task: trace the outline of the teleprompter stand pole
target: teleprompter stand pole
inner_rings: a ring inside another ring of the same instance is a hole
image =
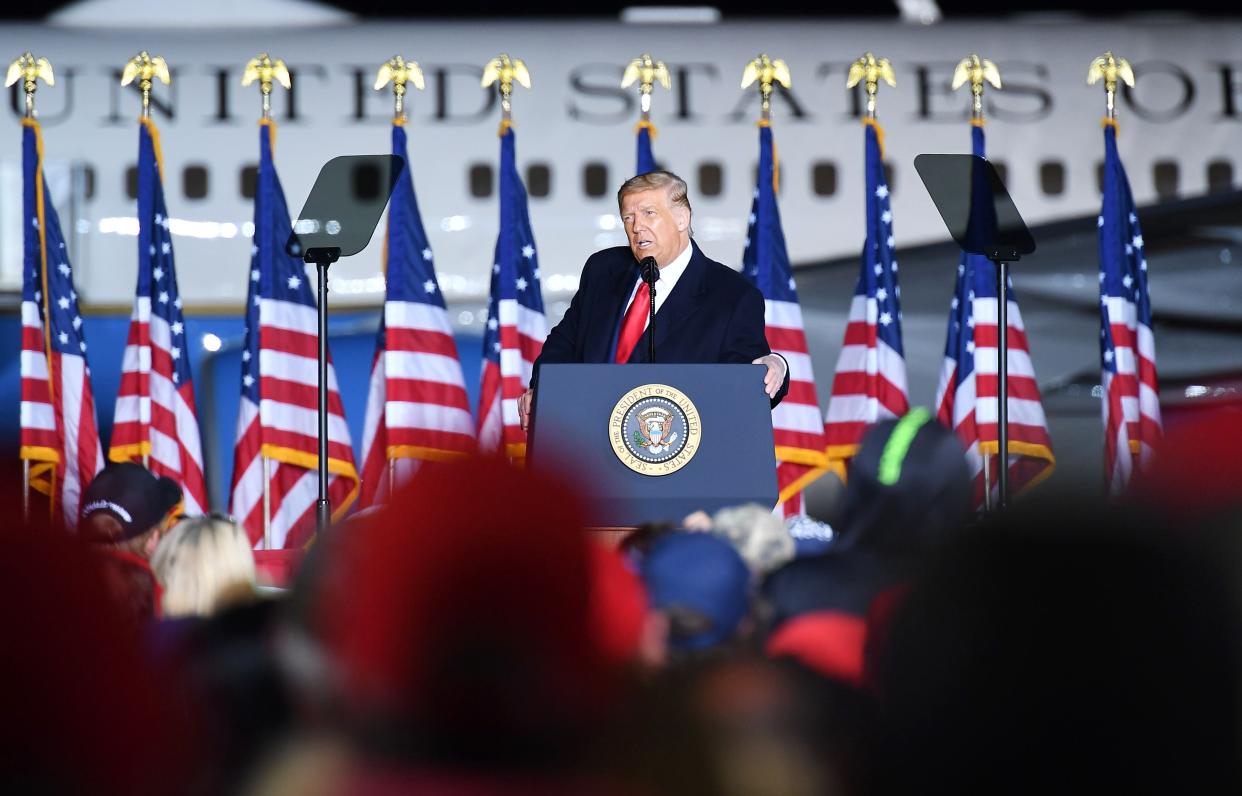
[[[997,268],[997,281],[998,311],[997,319],[998,349],[998,446],[997,480],[999,496],[998,507],[1002,509],[1008,505],[1009,499],[1008,440],[1008,385],[1007,381],[1008,361],[1008,324],[1007,320],[1008,286],[1008,269],[1009,261],[1018,259],[1016,252],[1008,251],[1002,255],[998,252],[990,252],[989,257]]]
[[[328,268],[340,255],[340,248],[325,247],[308,249],[304,257],[306,262],[316,264],[318,288],[317,304],[318,336],[317,364],[318,370],[318,495],[316,517],[317,532],[327,530],[331,520],[331,508],[328,493],[328,349],[327,311],[328,293]]]

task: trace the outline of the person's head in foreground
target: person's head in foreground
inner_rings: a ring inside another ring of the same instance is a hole
[[[196,615],[207,616],[223,606],[252,599],[255,594],[255,567],[250,540],[243,529],[229,519],[209,516],[182,519],[161,540],[152,558],[152,566],[163,587],[163,611],[166,616]]]
[[[885,793],[1236,793],[1241,785],[1242,625],[1239,621],[1237,539],[1216,538],[1199,525],[1153,524],[1148,517],[1122,505],[1103,506],[1079,497],[1071,509],[1052,510],[1030,502],[1018,504],[939,556],[898,604],[874,660],[883,715],[883,737],[877,769]]]
[[[11,641],[0,660],[0,676],[5,684],[3,721],[0,725],[0,793],[54,796],[89,793],[110,796],[177,793],[192,769],[192,716],[178,701],[179,693],[148,656],[142,640],[145,627],[133,624],[130,607],[117,601],[98,548],[37,525],[27,530],[11,525],[0,531],[3,547],[0,557],[0,636]]]
[[[93,478],[83,496],[79,528],[84,538],[91,542],[110,545],[148,560],[159,541],[164,522],[170,511],[180,503],[183,494],[176,482],[166,477],[158,477],[140,465],[128,461],[110,463]]]
[[[543,471],[514,469],[497,458],[425,466],[389,505],[333,540],[333,559],[324,563],[323,584],[314,600],[344,720],[362,753],[398,760],[409,775],[454,769],[532,775],[571,767],[607,710],[615,668],[593,623],[592,564],[588,555],[583,508],[572,485]]]

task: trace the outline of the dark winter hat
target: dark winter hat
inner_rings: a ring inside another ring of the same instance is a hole
[[[106,512],[118,520],[122,528],[122,533],[111,541],[122,541],[139,536],[158,524],[182,500],[182,491],[175,481],[166,477],[158,477],[140,465],[127,461],[109,463],[88,485],[83,498],[82,521],[99,512]]]
[[[972,483],[964,448],[954,432],[942,426],[926,409],[916,408],[901,418],[882,421],[869,428],[849,466],[841,534],[836,547],[853,549],[861,547],[891,553],[911,553],[938,545],[970,516]]]

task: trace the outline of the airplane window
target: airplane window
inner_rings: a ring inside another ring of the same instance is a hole
[[[723,166],[717,162],[705,162],[698,165],[698,186],[700,195],[707,196],[719,196],[723,191]]]
[[[835,164],[831,162],[818,162],[812,165],[812,184],[814,193],[818,196],[830,196],[836,193],[837,187],[837,174]]]
[[[239,174],[239,188],[241,195],[244,199],[252,199],[256,196],[257,176],[257,165],[252,164],[243,167]]]
[[[82,164],[80,168],[82,176],[83,194],[85,199],[89,200],[94,198],[95,188],[95,181],[96,175],[93,166]]]
[[[1153,166],[1153,180],[1157,194],[1160,199],[1174,199],[1178,193],[1179,171],[1178,164],[1174,161],[1157,161]]]
[[[208,174],[206,166],[199,164],[192,164],[185,167],[183,171],[183,189],[186,199],[202,199],[206,197],[208,192]]]
[[[1207,171],[1208,193],[1214,193],[1227,192],[1233,190],[1233,169],[1231,161],[1221,160],[1208,162]]]
[[[534,163],[528,166],[526,176],[526,186],[531,197],[540,198],[549,196],[551,189],[551,169],[549,165],[544,163]]]
[[[1000,178],[1001,182],[1005,184],[1008,189],[1008,179],[1007,164],[1005,161],[995,160],[989,160]]]
[[[126,196],[131,200],[136,200],[138,192],[138,170],[136,165],[131,165],[126,168],[124,176]]]
[[[1041,190],[1046,195],[1061,195],[1065,189],[1065,168],[1063,163],[1059,161],[1043,161],[1039,167],[1039,175]]]
[[[492,195],[494,179],[492,165],[485,163],[476,163],[469,168],[469,185],[471,196],[477,198],[486,198]]]
[[[606,164],[598,162],[593,162],[585,165],[583,172],[583,189],[585,194],[590,197],[600,197],[605,195],[609,192],[608,177],[608,169]]]
[[[777,186],[777,194],[779,195],[783,192],[783,188],[785,183],[785,179],[778,179]],[[757,185],[758,179],[758,167],[757,163],[752,170],[754,177],[753,184]],[[781,170],[778,175],[778,177],[782,177],[786,172],[785,170]]]

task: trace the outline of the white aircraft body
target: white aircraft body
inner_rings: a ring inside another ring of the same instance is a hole
[[[52,60],[57,83],[36,93],[55,202],[70,236],[77,286],[89,309],[127,308],[133,299],[137,223],[126,175],[136,162],[139,93],[119,85],[120,68],[141,49],[168,60],[173,85],[155,84],[152,115],[161,130],[165,185],[182,295],[190,312],[239,312],[248,282],[252,201],[244,195],[246,169],[258,161],[258,88],[239,85],[244,63],[262,51],[286,61],[293,76],[293,91],[275,87],[276,161],[292,213],[302,205],[320,165],[338,154],[389,152],[392,93],[371,89],[378,66],[395,53],[420,63],[427,89],[408,93],[410,165],[445,296],[474,306],[485,300],[498,223],[496,185],[498,98],[479,86],[483,64],[503,51],[526,61],[534,86],[513,89],[518,161],[527,184],[545,294],[554,305],[571,295],[585,257],[600,248],[624,243],[614,192],[634,171],[638,92],[618,87],[625,64],[645,51],[669,64],[673,89],[655,88],[656,159],[689,180],[697,240],[710,256],[737,267],[744,247],[757,161],[758,91],[738,88],[744,66],[761,51],[784,60],[792,71],[793,88],[774,97],[772,115],[781,171],[780,210],[791,257],[796,266],[855,254],[864,235],[862,93],[845,89],[847,66],[867,50],[892,61],[898,86],[880,85],[878,109],[892,181],[897,249],[948,237],[912,163],[917,153],[969,151],[969,90],[948,87],[956,62],[973,52],[998,63],[1004,88],[986,90],[988,155],[1003,167],[1012,197],[1030,225],[1098,211],[1097,165],[1102,159],[1103,88],[1085,85],[1089,62],[1107,49],[1130,59],[1139,83],[1118,96],[1121,150],[1138,203],[1229,188],[1242,122],[1242,25],[1232,22],[1001,22],[918,25],[817,19],[689,25],[639,25],[602,21],[349,21],[301,27],[294,16],[238,28],[196,21],[189,28],[157,20],[147,27],[10,24],[0,29],[0,53],[13,58],[27,50]],[[21,288],[20,97],[13,89],[9,147],[0,147],[0,288]],[[331,268],[336,305],[377,305],[383,294],[380,233],[366,251]]]

